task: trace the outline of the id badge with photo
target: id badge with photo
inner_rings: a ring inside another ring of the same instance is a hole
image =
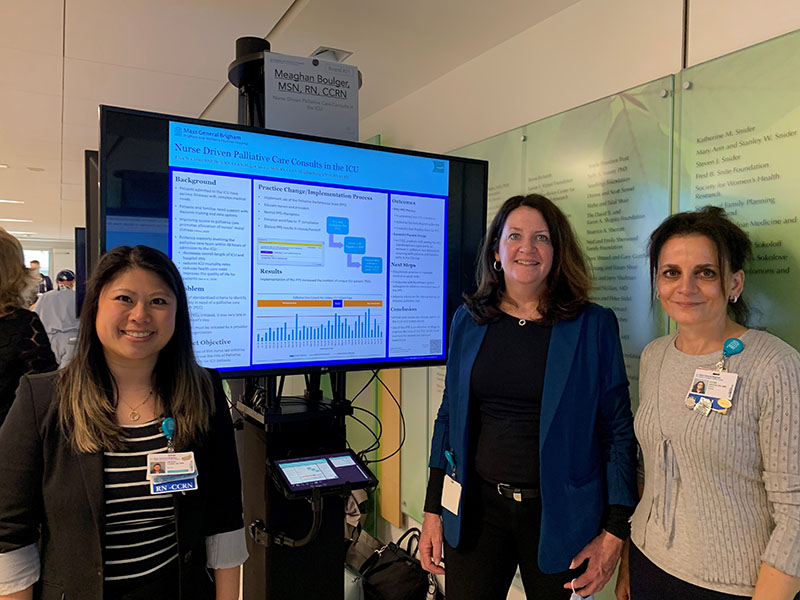
[[[172,452],[168,453],[147,454],[147,481],[151,480],[156,476],[170,476],[175,475],[186,476],[196,471],[196,469],[193,452]]]
[[[193,452],[172,452],[168,453],[147,454],[147,473],[146,478],[150,483],[150,494],[159,494],[190,491],[198,489],[197,476],[198,474]]]
[[[699,367],[695,372],[690,389],[685,401],[687,407],[707,416],[711,411],[725,414],[732,406],[732,402],[738,379],[738,374],[724,371],[716,371]]]

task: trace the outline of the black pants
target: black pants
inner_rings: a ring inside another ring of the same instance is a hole
[[[742,600],[750,597],[732,595],[711,590],[694,585],[677,578],[665,572],[649,560],[632,542],[629,551],[630,587],[632,600]]]
[[[526,596],[530,600],[568,600],[572,592],[562,586],[582,572],[583,568],[552,574],[543,574],[538,568],[538,547],[540,534],[541,508],[540,499],[528,499],[518,502],[500,495],[493,485],[483,482],[471,497],[465,499],[465,519],[462,523],[461,541],[457,549],[445,544],[445,591],[447,600],[505,600],[519,565]]]

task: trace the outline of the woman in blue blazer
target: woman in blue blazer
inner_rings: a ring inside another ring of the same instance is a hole
[[[445,390],[434,428],[420,552],[424,569],[445,576],[448,600],[505,598],[518,565],[527,594],[537,598],[569,598],[573,590],[584,597],[601,590],[614,571],[629,528],[628,519],[636,503],[636,456],[628,387],[615,313],[587,301],[591,277],[587,263],[567,218],[551,201],[541,195],[517,196],[506,201],[493,220],[483,244],[477,274],[479,288],[455,314],[451,328]]]

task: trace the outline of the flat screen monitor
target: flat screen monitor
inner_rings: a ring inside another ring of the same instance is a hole
[[[101,107],[99,235],[103,252],[119,245],[148,245],[166,252],[180,269],[189,297],[195,353],[201,365],[218,369],[224,377],[443,364],[446,358],[449,322],[465,291],[474,285],[474,265],[486,220],[487,162],[409,151],[109,107]]]

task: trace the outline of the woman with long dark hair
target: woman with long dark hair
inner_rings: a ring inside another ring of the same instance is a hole
[[[166,255],[150,247],[118,247],[103,256],[87,286],[77,347],[71,362],[56,374],[23,377],[6,425],[0,432],[0,598],[15,592],[15,598],[34,598],[154,600],[238,597],[239,566],[246,558],[242,518],[240,478],[230,416],[219,376],[198,366],[194,357],[187,299],[180,274]],[[148,478],[148,462],[170,453],[195,467],[194,489],[181,493],[162,493]]]
[[[616,318],[611,310],[589,302],[590,274],[588,264],[564,213],[546,197],[535,195],[513,197],[504,203],[490,225],[482,247],[477,268],[478,289],[455,314],[451,328],[445,390],[434,428],[420,553],[423,567],[432,573],[445,573],[447,600],[505,599],[518,565],[526,591],[534,598],[569,598],[573,590],[584,596],[600,591],[614,571],[628,530],[627,520],[635,504],[635,450],[629,394]]]
[[[0,227],[0,424],[1,426],[11,406],[21,376],[26,373],[39,373],[55,370],[58,366],[43,325],[37,314],[25,308],[29,304],[28,300],[37,283],[30,270],[25,267],[23,250],[18,240]]]

